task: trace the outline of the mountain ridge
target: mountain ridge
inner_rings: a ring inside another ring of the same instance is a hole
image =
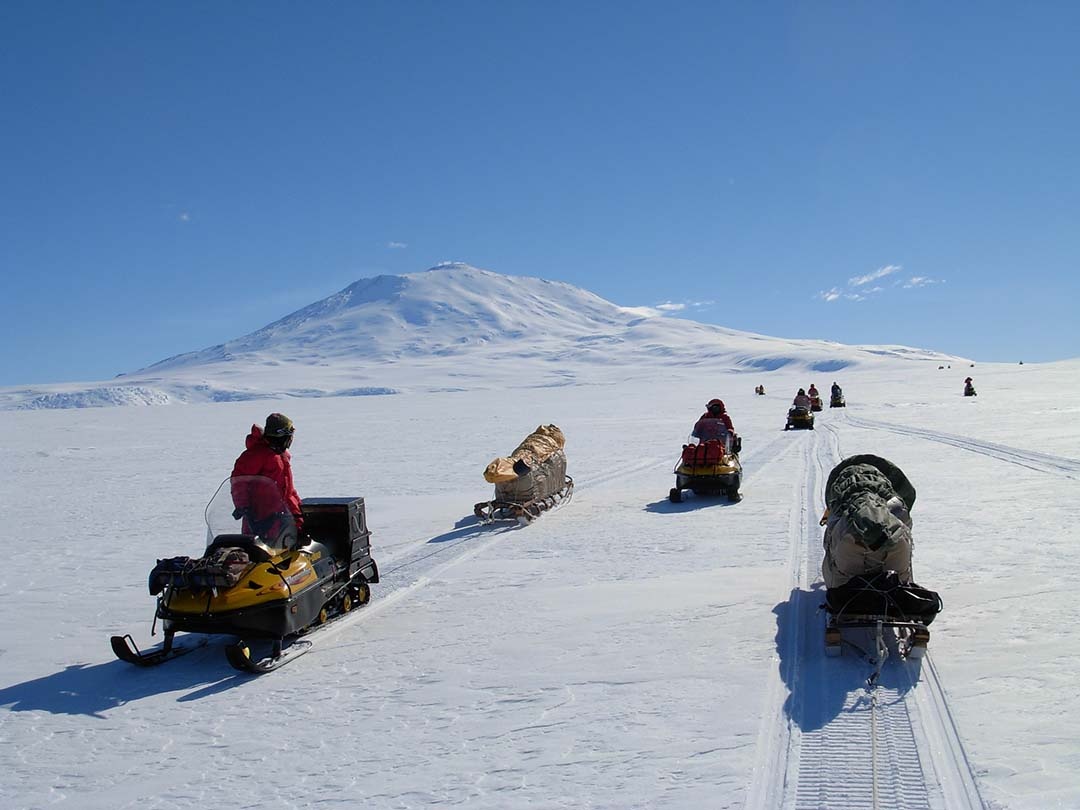
[[[597,383],[609,378],[676,372],[679,368],[735,372],[758,372],[800,368],[813,372],[833,372],[852,366],[899,360],[965,362],[962,358],[904,346],[850,346],[826,341],[782,339],[679,318],[648,307],[623,307],[569,283],[522,276],[509,276],[455,262],[441,264],[418,273],[367,277],[247,334],[214,346],[175,355],[106,383],[42,387],[0,393],[0,408],[51,408],[203,401],[229,401],[280,396],[308,397],[386,394],[398,391]]]

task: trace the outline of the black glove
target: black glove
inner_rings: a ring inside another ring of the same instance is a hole
[[[237,520],[240,520],[248,515],[248,508],[236,508],[232,513],[232,517]]]

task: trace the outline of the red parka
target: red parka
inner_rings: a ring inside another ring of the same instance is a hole
[[[706,433],[715,432],[716,428],[709,425],[719,420],[725,426],[728,432],[734,434],[734,430],[732,421],[729,415],[725,411],[718,415],[714,415],[708,412],[704,413],[695,424],[692,435],[698,438],[703,438],[701,434]]]
[[[264,437],[262,427],[253,424],[250,434],[246,438],[246,449],[236,460],[232,473],[233,478],[244,476],[260,476],[268,478],[275,482],[279,489],[282,502],[293,515],[298,532],[302,527],[302,519],[300,498],[294,486],[291,465],[291,456],[288,450],[278,453],[273,450]],[[265,513],[278,511],[278,504],[265,505],[249,502],[253,495],[248,488],[234,486],[232,491],[234,504],[239,509],[252,509],[257,519],[265,518]],[[254,498],[259,499],[256,492]]]

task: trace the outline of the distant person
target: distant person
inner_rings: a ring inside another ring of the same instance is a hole
[[[797,393],[793,400],[793,407],[809,410],[811,406],[811,399],[803,388],[799,388]]]
[[[835,399],[839,399],[842,395],[842,390],[838,383],[834,381],[831,387],[831,396]]]
[[[277,540],[277,545],[285,546],[294,544],[303,524],[300,498],[294,486],[289,449],[292,443],[295,430],[292,420],[280,413],[272,413],[267,417],[264,428],[254,425],[246,439],[246,450],[236,459],[232,473],[232,495],[235,508],[232,517],[243,520],[243,532]],[[256,477],[273,481],[274,492],[258,488],[249,478]]]
[[[735,433],[731,419],[722,400],[715,398],[707,402],[707,411],[696,421],[691,435],[703,442],[713,439],[718,439],[724,442],[726,448],[731,448]]]
[[[820,395],[814,384],[811,384],[806,394],[812,399],[816,399],[820,398]]]
[[[965,397],[970,396],[978,396],[973,386],[972,377],[966,377],[965,382],[963,394]]]

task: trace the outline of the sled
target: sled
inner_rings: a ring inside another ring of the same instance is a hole
[[[567,502],[572,498],[574,486],[573,478],[566,474],[566,456],[560,448],[543,460],[530,467],[519,463],[516,467],[517,475],[513,480],[496,482],[493,500],[475,503],[474,514],[483,523],[507,519],[524,524],[530,523],[547,511]]]

